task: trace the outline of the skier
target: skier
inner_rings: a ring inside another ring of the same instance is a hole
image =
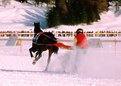
[[[71,60],[71,70],[70,71],[75,73],[78,72],[79,72],[79,67],[80,63],[82,63],[84,57],[87,51],[88,46],[87,41],[87,39],[85,35],[84,34],[83,29],[79,28],[79,30],[78,28],[75,34],[74,41],[75,48],[74,46],[74,51],[71,53],[73,53],[73,57],[72,55],[70,62]]]
[[[83,29],[79,28],[78,30],[77,28],[76,34],[74,39],[75,45],[76,46],[79,48],[84,49],[88,48],[87,39],[85,35],[84,34]]]

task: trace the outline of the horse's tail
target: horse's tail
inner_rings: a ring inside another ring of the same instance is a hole
[[[53,46],[53,51],[56,55],[58,52],[59,48],[55,46]]]

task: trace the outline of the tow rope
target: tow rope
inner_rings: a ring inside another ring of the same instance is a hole
[[[65,49],[72,49],[72,46],[66,45],[60,42],[59,42],[52,44],[38,44],[37,41],[39,37],[39,36],[43,34],[43,32],[38,32],[40,33],[37,33],[33,39],[33,43],[37,44],[38,45],[43,45],[54,46]],[[47,37],[48,37],[48,36],[47,35]]]

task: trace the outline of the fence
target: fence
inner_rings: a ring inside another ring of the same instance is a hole
[[[84,33],[87,37],[87,38],[91,39],[89,38],[100,38],[101,40],[99,41],[104,42],[121,42],[121,37],[120,39],[121,35],[121,31],[85,31]],[[29,40],[27,41],[31,40],[32,40],[32,39],[34,35],[35,34],[31,31],[17,31],[19,32],[15,31],[8,31],[4,32],[6,31],[2,32],[1,30],[0,35],[0,40],[8,40],[10,36],[16,36],[17,34],[17,37],[20,41],[20,39],[23,40]],[[72,41],[73,38],[74,38],[75,32],[73,31],[48,31],[51,32],[57,37],[59,41],[64,41],[68,42]],[[72,38],[72,39],[68,39],[71,38]],[[61,38],[63,39],[60,39]]]
[[[90,38],[95,37],[99,37],[103,38],[108,37],[121,37],[121,31],[85,31],[84,34],[88,37],[92,37]],[[32,39],[32,38],[34,34],[33,32],[27,31],[21,31],[17,32],[13,31],[14,32],[10,31],[12,32],[7,31],[9,32],[0,32],[0,39],[6,39],[10,37],[12,35],[18,35],[18,38],[25,39]],[[59,38],[60,37],[74,37],[75,32],[73,31],[51,31],[55,36]]]
[[[94,43],[92,45],[95,46],[94,44],[96,44],[100,46],[101,43],[106,42],[110,42],[114,43],[115,50],[113,51],[117,52],[116,51],[117,46],[116,46],[118,42],[121,42],[121,38],[120,40],[121,35],[121,31],[85,31],[84,34],[90,39],[94,39],[94,40],[90,41]],[[32,32],[27,31],[23,31],[21,32],[0,32],[0,40],[9,40],[10,36],[17,36],[16,42],[15,46],[16,45],[20,46],[20,52],[22,52],[22,46],[23,48],[22,44],[24,40],[27,41],[32,41],[32,39],[34,35],[34,33]],[[60,40],[58,41],[67,42],[73,42],[73,40],[68,38],[74,38],[74,36],[75,32],[73,31],[52,31],[52,33]],[[97,40],[96,38],[100,39],[101,40]],[[59,39],[62,37],[64,39]],[[105,39],[102,38],[107,38]]]

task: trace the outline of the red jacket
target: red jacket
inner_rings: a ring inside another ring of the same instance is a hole
[[[81,48],[87,48],[88,46],[86,36],[83,34],[79,34],[75,36],[76,43],[74,44],[77,46]]]

